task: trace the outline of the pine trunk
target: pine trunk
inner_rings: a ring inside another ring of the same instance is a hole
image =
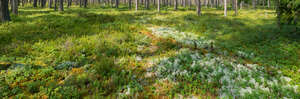
[[[158,9],[157,7],[159,13],[160,11],[160,0],[157,1]]]
[[[10,18],[8,4],[8,0],[0,0],[0,22],[10,21],[11,19]]]
[[[177,2],[178,4],[177,0],[174,0],[174,10],[177,10]]]
[[[227,0],[224,0],[224,15],[226,18],[227,14]]]
[[[49,0],[48,3],[49,8],[53,8],[52,7],[53,0]]]
[[[57,4],[58,0],[54,0],[54,10],[57,11]]]
[[[37,6],[37,0],[33,0],[33,7],[36,8]]]
[[[137,12],[138,8],[138,0],[135,0],[136,8],[135,6]]]
[[[129,9],[131,9],[132,5],[132,0],[130,0],[128,1]]]
[[[9,1],[11,2],[11,10],[13,14],[18,15],[18,0],[13,0]]]
[[[234,0],[235,2],[234,1],[235,5],[235,14],[237,17],[238,13],[238,0]]]
[[[64,4],[63,0],[60,0],[59,9],[60,11],[64,11],[64,9],[63,2]]]
[[[197,15],[200,16],[201,16],[201,0],[197,0],[196,2],[197,6]]]

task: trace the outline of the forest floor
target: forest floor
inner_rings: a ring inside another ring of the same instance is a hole
[[[164,9],[159,14],[153,10],[137,11],[129,11],[124,9],[100,8],[90,8],[86,9],[73,7],[62,12],[56,12],[49,9],[20,8],[20,16],[12,16],[12,22],[1,24],[0,29],[0,97],[7,98],[71,98],[184,98],[255,98],[300,98],[299,90],[300,78],[300,43],[298,35],[293,35],[294,29],[281,29],[277,28],[274,10],[240,10],[238,16],[234,16],[233,10],[228,12],[228,17],[224,17],[221,9],[203,8],[203,16],[196,16],[195,12],[182,8],[178,11]]]

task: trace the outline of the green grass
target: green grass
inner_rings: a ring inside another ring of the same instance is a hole
[[[183,79],[178,85],[171,87],[174,83],[145,77],[148,68],[155,65],[148,65],[150,60],[154,60],[165,57],[177,57],[176,52],[181,48],[185,48],[171,39],[153,38],[146,34],[152,32],[147,29],[149,27],[171,27],[184,32],[188,32],[215,40],[216,51],[229,51],[228,57],[238,57],[238,51],[243,51],[247,53],[253,53],[255,57],[247,57],[239,59],[240,63],[256,63],[267,68],[265,72],[272,74],[282,70],[283,75],[292,78],[291,85],[300,85],[300,43],[296,36],[292,36],[287,34],[294,31],[291,29],[281,29],[277,28],[275,10],[251,10],[247,9],[239,11],[239,15],[235,17],[233,11],[228,11],[228,18],[222,15],[223,11],[219,9],[203,9],[203,16],[196,16],[195,11],[188,11],[187,9],[176,11],[164,9],[159,13],[153,10],[129,11],[125,8],[115,9],[101,7],[85,9],[74,7],[61,12],[56,12],[51,9],[29,8],[20,8],[20,12],[19,16],[12,16],[12,21],[8,23],[2,23],[0,26],[0,64],[1,68],[0,77],[0,97],[7,98],[13,97],[17,98],[21,97],[26,98],[34,97],[39,98],[97,98],[106,97],[139,98],[146,97],[150,98],[161,97],[175,97],[179,95],[187,96],[192,95],[204,98],[209,97],[213,98],[218,96],[218,85],[202,84],[200,80],[195,81],[188,77]],[[144,47],[139,50],[140,45]],[[141,56],[141,60],[136,58]],[[157,50],[151,47],[157,47]]]

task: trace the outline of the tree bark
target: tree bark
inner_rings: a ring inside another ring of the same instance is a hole
[[[145,1],[146,5],[146,9],[149,9],[150,7],[150,0],[147,0]]]
[[[188,0],[189,9],[191,9],[192,5],[192,1],[190,0]]]
[[[18,0],[13,0],[9,1],[11,2],[11,10],[13,14],[18,15]]]
[[[52,7],[53,0],[49,0],[48,3],[49,8],[53,8]]]
[[[201,0],[197,0],[196,2],[197,6],[197,15],[200,16],[201,16]]]
[[[160,0],[158,0],[157,3],[157,9],[159,13],[160,11]]]
[[[238,13],[238,0],[234,0],[235,2],[234,1],[235,5],[235,14],[237,17]]]
[[[132,0],[130,0],[128,1],[129,9],[131,9],[132,5]]]
[[[256,9],[256,0],[252,0],[252,3],[253,9]]]
[[[37,6],[37,0],[33,0],[33,7],[36,8]]]
[[[88,1],[86,0],[84,0],[84,4],[83,2],[84,6],[84,8],[87,8],[87,5]]]
[[[54,10],[57,11],[57,4],[58,0],[54,0]]]
[[[263,8],[265,8],[265,0],[262,1],[263,5]]]
[[[69,8],[72,4],[72,0],[67,0],[67,7]]]
[[[240,9],[244,9],[243,8],[244,1],[241,1],[240,4]]]
[[[8,0],[0,0],[0,22],[10,21],[11,19],[10,18],[8,4]]]
[[[268,8],[270,8],[270,0],[268,0],[267,4],[268,2],[267,6],[268,4]]]
[[[116,0],[115,7],[118,8],[119,8],[119,0]]]
[[[226,18],[227,14],[227,0],[224,0],[224,15]]]
[[[46,0],[41,0],[40,3],[42,8],[44,8],[46,4]]]
[[[59,10],[62,11],[64,11],[64,9],[63,2],[64,4],[63,0],[60,0]]]
[[[177,5],[178,7],[177,3],[179,2],[176,0],[174,0],[174,10],[177,10]]]
[[[137,12],[138,8],[138,0],[135,0],[135,9]]]

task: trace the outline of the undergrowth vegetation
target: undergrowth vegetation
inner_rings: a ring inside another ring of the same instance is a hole
[[[239,16],[222,17],[222,10],[212,9],[205,9],[202,16],[198,16],[192,11],[162,11],[158,13],[152,10],[135,12],[102,8],[76,8],[68,9],[64,12],[57,12],[47,9],[21,8],[19,16],[13,16],[11,22],[0,24],[0,98],[103,98],[167,98],[182,97],[219,98],[299,98],[300,72],[300,45],[296,35],[291,36],[284,33],[293,31],[286,29],[280,29],[276,27],[275,10],[241,10]],[[228,14],[234,14],[231,10]]]

